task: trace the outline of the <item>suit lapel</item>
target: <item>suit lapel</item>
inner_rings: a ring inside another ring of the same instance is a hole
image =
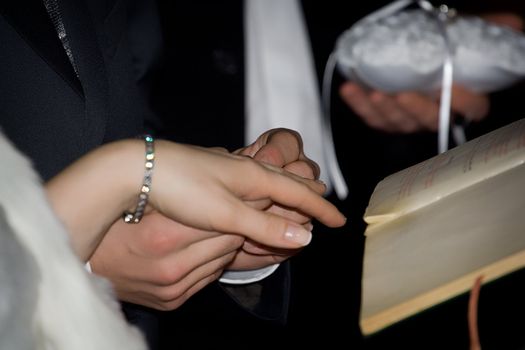
[[[42,0],[28,0],[26,1],[0,1],[0,13],[41,57],[85,100],[86,117],[80,121],[83,132],[82,142],[87,149],[91,149],[102,143],[109,111],[109,91],[105,63],[98,44],[97,33],[88,8],[82,0],[57,0],[61,12],[64,25],[78,70],[79,77],[77,77],[48,14]]]
[[[75,90],[82,98],[83,92],[81,84],[77,77],[48,14],[45,8],[42,0],[28,0],[24,1],[0,1],[0,13],[29,45]]]
[[[109,114],[109,95],[108,76],[104,59],[99,44],[97,36],[96,20],[92,19],[92,13],[83,0],[57,0],[62,14],[62,18],[69,40],[73,56],[75,60],[85,97],[86,118],[83,122],[84,141],[89,148],[95,147],[103,142],[106,125]]]

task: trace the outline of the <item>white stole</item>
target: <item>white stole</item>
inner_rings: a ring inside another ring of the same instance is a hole
[[[245,0],[245,39],[246,75],[246,140],[252,142],[262,133],[270,128],[282,127],[294,129],[302,135],[306,155],[321,166],[321,179],[330,187],[329,179],[323,153],[322,115],[320,97],[309,40],[300,5],[297,0]]]

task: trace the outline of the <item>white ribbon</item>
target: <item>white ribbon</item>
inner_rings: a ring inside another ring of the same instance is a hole
[[[362,19],[361,21],[372,22],[390,16],[412,4],[417,3],[419,7],[425,11],[434,15],[438,23],[438,27],[445,43],[445,58],[443,63],[443,67],[441,92],[439,114],[438,147],[439,153],[443,153],[448,149],[449,143],[450,117],[453,76],[453,65],[452,58],[454,49],[448,37],[446,29],[446,23],[449,18],[449,9],[446,5],[442,5],[438,8],[434,7],[428,0],[397,0],[373,12]],[[455,129],[455,133],[459,136],[455,136],[456,142],[461,142],[461,138],[465,139],[463,131]]]
[[[296,0],[246,0],[245,8],[247,92],[246,109],[246,139],[250,141],[270,128],[283,127],[297,130],[305,140],[304,147],[306,155],[316,161],[322,170],[321,178],[330,189],[330,179],[325,172],[326,166],[322,147],[326,143],[323,139],[326,134],[323,125],[320,93],[317,83],[313,58],[300,3]]]
[[[448,7],[442,5],[438,11],[437,17],[438,21],[438,25],[445,44],[445,58],[443,66],[442,80],[440,104],[439,115],[438,144],[438,150],[440,154],[448,150],[449,142],[450,117],[453,77],[453,67],[452,58],[454,49],[451,44],[446,30],[446,22],[448,19]]]
[[[324,142],[323,149],[325,158],[327,163],[327,167],[328,175],[333,184],[334,189],[339,199],[344,200],[348,194],[348,188],[338,162],[337,158],[332,134],[330,105],[331,89],[331,78],[337,62],[334,54],[332,52],[327,61],[323,77],[322,94],[322,102],[324,114],[323,123],[322,128],[323,126]]]
[[[416,3],[424,10],[434,15],[438,23],[439,29],[445,44],[445,58],[443,63],[443,67],[439,113],[438,147],[439,153],[445,152],[448,148],[449,143],[450,117],[453,77],[453,64],[452,60],[454,49],[450,42],[446,30],[446,23],[449,17],[449,10],[446,5],[442,5],[438,8],[434,7],[429,1],[423,0],[397,0],[375,11],[361,19],[359,22],[373,22],[392,15],[412,4]],[[324,152],[328,167],[328,175],[333,182],[336,193],[340,199],[345,199],[348,193],[348,189],[338,163],[332,138],[331,126],[330,105],[331,78],[337,63],[333,53],[327,61],[324,74],[322,95],[324,114]],[[464,130],[457,126],[454,130],[454,136],[457,144],[464,142]]]

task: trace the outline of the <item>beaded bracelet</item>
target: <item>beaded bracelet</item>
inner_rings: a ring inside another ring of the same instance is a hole
[[[126,223],[131,224],[136,224],[140,222],[144,213],[145,208],[147,204],[150,190],[151,190],[152,176],[153,172],[155,155],[154,150],[154,140],[152,136],[148,135],[143,136],[145,143],[145,169],[143,183],[140,192],[138,200],[137,206],[134,212],[130,212],[126,211],[123,215],[123,219]]]

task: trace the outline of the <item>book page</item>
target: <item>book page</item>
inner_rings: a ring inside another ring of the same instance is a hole
[[[363,333],[371,333],[467,290],[471,287],[474,279],[482,273],[486,281],[496,278],[525,266],[525,163],[508,171],[454,193],[445,200],[436,202],[384,224],[368,226],[364,258],[361,320]]]
[[[462,189],[513,168],[525,162],[525,119],[522,119],[471,141],[404,170],[387,177],[377,185],[366,210],[364,219],[369,224],[378,224],[383,223],[428,205]]]

